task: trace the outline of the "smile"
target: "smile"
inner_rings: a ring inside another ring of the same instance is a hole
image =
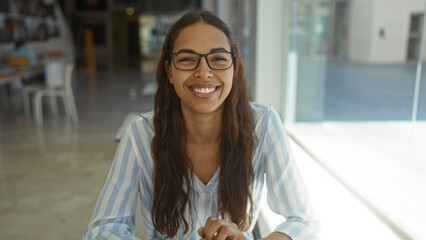
[[[221,86],[190,86],[189,88],[194,95],[199,98],[207,99],[213,97],[216,93],[220,87]]]
[[[215,91],[216,87],[210,87],[208,88],[193,88],[193,92],[194,91],[198,93],[210,93],[214,91]]]

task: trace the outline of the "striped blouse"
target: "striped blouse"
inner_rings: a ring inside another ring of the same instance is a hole
[[[147,232],[145,239],[165,239],[165,237],[154,229],[151,217],[151,208],[153,201],[153,160],[151,154],[151,141],[154,134],[153,121],[153,112],[138,115],[129,125],[119,145],[107,179],[99,198],[90,223],[84,232],[83,239],[138,239],[134,235],[136,207],[138,200],[141,207],[141,212]],[[289,148],[289,142],[283,125],[278,114],[272,107],[254,103],[249,103],[255,120],[255,133],[258,139],[258,144],[252,162],[254,169],[255,177],[252,192],[253,196],[254,212],[252,224],[244,234],[247,239],[253,239],[252,231],[259,214],[261,193],[265,183],[267,188],[267,201],[271,210],[285,217],[286,221],[280,224],[274,231],[285,233],[295,240],[318,239],[318,223],[314,216],[300,175]],[[204,224],[209,216],[217,217],[218,205],[217,201],[220,167],[206,186],[195,175],[193,182],[190,186],[193,191],[192,212],[185,212],[186,219],[192,218],[192,230],[185,234],[181,227],[174,239],[200,239],[196,230]]]

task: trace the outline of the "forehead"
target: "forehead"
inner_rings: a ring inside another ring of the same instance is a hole
[[[224,48],[229,51],[231,51],[231,49],[229,41],[225,34],[219,29],[211,25],[207,24],[203,22],[200,22],[193,25],[191,25],[181,30],[176,40],[173,48],[173,52],[179,51],[181,49],[190,49],[195,51],[199,53],[205,53],[210,52],[211,49],[216,48]]]

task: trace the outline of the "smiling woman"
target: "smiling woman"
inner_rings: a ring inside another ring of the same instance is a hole
[[[103,239],[113,236],[120,239],[134,239],[135,213],[136,204],[139,196],[147,233],[146,239],[227,239],[253,239],[253,231],[259,212],[260,195],[266,181],[270,208],[287,218],[266,239],[317,239],[319,225],[313,214],[307,195],[290,150],[286,133],[277,112],[270,107],[249,102],[247,83],[238,47],[231,32],[224,22],[211,13],[194,11],[186,14],[171,27],[165,41],[157,70],[157,88],[154,111],[140,115],[132,121],[120,143],[108,178],[100,196],[91,221],[84,234],[84,239]]]
[[[168,64],[167,69],[169,82],[174,85],[175,90],[180,99],[182,112],[187,116],[196,112],[201,113],[215,112],[210,118],[220,119],[221,115],[221,108],[222,104],[228,96],[231,90],[234,72],[232,68],[232,56],[231,47],[227,36],[219,29],[204,22],[200,22],[187,27],[181,31],[174,44],[171,56],[174,65]],[[221,69],[212,69],[212,65]]]

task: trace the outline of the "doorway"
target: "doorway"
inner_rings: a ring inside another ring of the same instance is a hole
[[[411,14],[410,20],[410,24],[407,55],[407,60],[410,61],[415,61],[418,59],[419,55],[419,51],[421,39],[422,26],[423,18],[424,17],[422,13],[418,13],[414,14]]]
[[[345,0],[338,0],[333,2],[333,8],[332,15],[333,13],[332,24],[332,37],[330,45],[330,54],[329,54],[332,59],[346,59],[347,55],[347,47],[348,29],[349,1]]]

